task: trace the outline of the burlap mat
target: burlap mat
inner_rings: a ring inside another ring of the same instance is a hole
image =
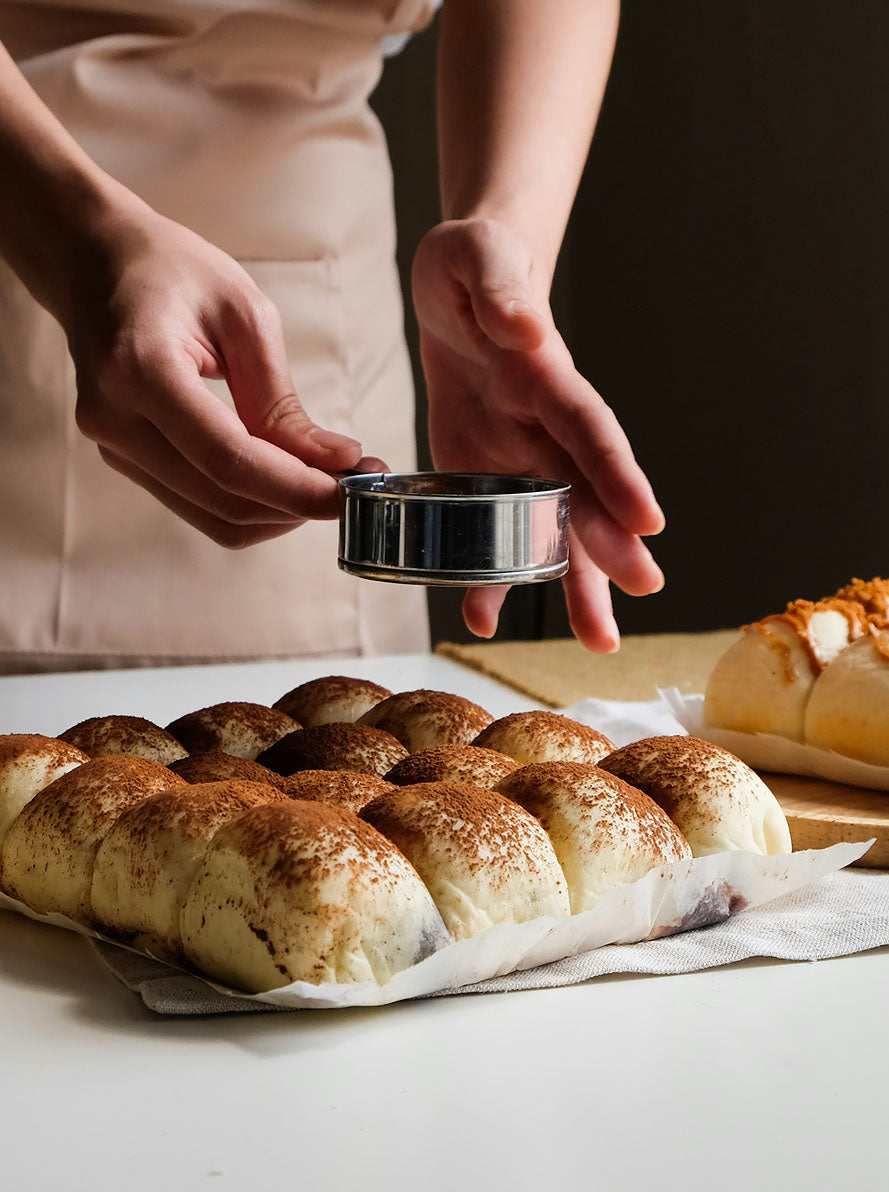
[[[847,955],[889,945],[889,874],[845,870],[758,908],[737,914],[717,925],[658,940],[627,945],[611,945],[536,968],[434,995],[508,992],[576,984],[615,973],[670,975],[702,970],[758,957],[811,961]],[[141,997],[147,1007],[160,1014],[194,1015],[239,1012],[292,1011],[262,1003],[225,997],[197,979],[158,962],[92,939],[89,943],[116,978]]]
[[[573,639],[469,644],[441,643],[436,652],[507,684],[538,701],[554,707],[564,707],[590,696],[622,700],[649,700],[655,697],[655,687],[675,687],[687,694],[703,691],[716,661],[738,637],[737,629],[703,633],[638,635],[625,637],[617,655],[592,655]]]

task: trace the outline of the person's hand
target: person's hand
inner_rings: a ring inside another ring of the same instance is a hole
[[[277,309],[234,260],[193,233],[140,204],[127,217],[114,221],[79,260],[78,278],[52,304],[65,329],[77,371],[77,427],[97,444],[105,462],[145,489],[184,520],[227,548],[240,548],[284,533],[306,520],[337,516],[337,473],[358,465],[362,452],[358,442],[315,425],[294,392]],[[231,392],[237,414],[210,391],[201,378],[225,379]],[[383,470],[379,460],[362,461],[369,470]]]
[[[577,370],[552,321],[542,283],[535,278],[531,256],[510,229],[492,220],[473,219],[440,223],[421,242],[414,261],[413,288],[429,402],[429,436],[434,463],[438,469],[536,475],[571,482],[570,568],[563,581],[572,630],[588,649],[604,653],[618,648],[619,636],[611,605],[609,579],[630,595],[644,595],[661,589],[664,577],[639,536],[657,534],[664,526],[664,516],[613,412]],[[467,626],[479,636],[493,636],[507,588],[470,588],[463,603]]]

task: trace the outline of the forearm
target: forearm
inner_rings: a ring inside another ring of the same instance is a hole
[[[439,38],[439,144],[443,216],[448,220],[488,216],[514,229],[531,251],[536,273],[535,285],[548,288],[605,89],[616,35],[619,0],[462,0],[444,0]]]
[[[37,299],[59,317],[64,317],[65,300],[60,280],[63,275],[70,276],[80,268],[91,245],[99,240],[115,217],[128,203],[137,204],[136,198],[95,164],[33,91],[4,48],[0,44],[0,253]]]

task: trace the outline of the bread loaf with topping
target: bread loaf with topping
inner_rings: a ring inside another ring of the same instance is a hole
[[[249,810],[217,832],[187,893],[180,920],[183,949],[193,965],[214,978],[243,991],[260,992],[303,980],[312,984],[375,981],[381,984],[444,946],[451,939],[428,891],[406,858],[373,827],[345,811],[316,802],[293,800],[283,804],[269,804]]]

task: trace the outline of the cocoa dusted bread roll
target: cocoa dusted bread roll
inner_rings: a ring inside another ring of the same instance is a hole
[[[375,981],[380,984],[443,947],[450,939],[428,890],[400,851],[370,826],[348,812],[316,802],[294,801],[256,807],[218,830],[188,891],[180,919],[182,946],[191,963],[214,979],[245,991],[261,992],[299,981],[313,983]]]
[[[329,676],[305,682],[288,692],[274,703],[273,707],[291,716],[307,729],[329,723],[355,722],[378,703],[392,694],[388,689],[368,680],[341,676]]]
[[[470,744],[492,720],[491,715],[483,708],[462,697],[442,692],[420,689],[393,695],[379,703],[361,717],[359,723],[385,730],[401,741],[410,754],[425,748],[447,744]]]
[[[321,802],[357,814],[371,801],[394,788],[393,784],[374,774],[352,771],[304,770],[287,777],[276,777],[282,791],[292,798]]]
[[[228,779],[264,783],[280,786],[282,777],[254,760],[237,757],[221,751],[209,751],[200,753],[193,753],[178,761],[170,763],[168,768],[189,783],[195,784],[230,780]]]
[[[167,726],[167,731],[183,744],[190,753],[213,751],[221,751],[238,757],[253,759],[279,739],[301,727],[294,719],[281,711],[255,703],[231,701],[210,706],[179,717]]]
[[[91,881],[92,920],[100,930],[160,957],[178,962],[183,960],[178,919],[187,891],[217,830],[253,806],[287,800],[286,794],[271,786],[239,779],[181,786],[150,796],[124,811],[111,826],[98,849]]]
[[[642,740],[621,748],[599,763],[601,768],[640,789],[662,807],[686,837],[695,857],[735,850],[768,855],[790,853],[792,848],[787,820],[774,795],[753,770],[728,751],[692,736],[659,736]]]
[[[550,841],[538,821],[517,804],[492,791],[469,784],[435,782],[397,788],[366,806],[360,815],[403,851],[428,888],[448,929],[457,940],[471,937],[498,923],[519,923],[545,915],[566,916],[571,913],[565,879]]]
[[[187,756],[187,751],[175,737],[149,720],[140,717],[119,715],[93,717],[78,723],[59,735],[59,739],[69,743],[82,750],[92,758],[117,755],[135,756],[164,765],[169,764]]]
[[[72,745],[38,734],[9,734],[0,736],[0,849],[12,823],[29,801],[57,778],[90,760],[87,754]]]
[[[548,835],[566,877],[572,914],[591,909],[607,890],[632,883],[656,867],[692,857],[689,845],[664,811],[645,794],[596,766],[572,762],[548,762],[529,765],[513,772],[500,783],[498,790],[538,819]]]
[[[261,754],[257,760],[263,765],[282,775],[288,776],[303,770],[348,770],[383,776],[397,762],[408,755],[406,748],[390,733],[361,724],[344,723],[323,725],[291,733]]]
[[[607,737],[593,729],[558,713],[533,710],[509,715],[493,722],[476,737],[472,744],[498,751],[511,757],[523,765],[554,761],[568,761],[593,764],[614,750],[614,744]]]
[[[4,843],[0,865],[0,887],[38,913],[58,912],[84,924],[91,921],[90,889],[95,858],[102,840],[122,813],[149,796],[174,787],[186,787],[185,781],[158,764],[137,758],[120,756],[94,759],[61,776],[32,799],[11,826]]]
[[[519,763],[497,751],[473,745],[444,745],[422,749],[399,762],[385,775],[388,781],[400,786],[431,782],[468,782],[481,787],[493,788],[509,773],[518,767]]]

